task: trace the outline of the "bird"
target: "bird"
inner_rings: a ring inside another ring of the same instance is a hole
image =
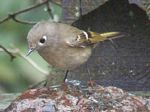
[[[54,22],[48,21],[44,20],[46,21],[41,21],[32,27],[28,33],[27,37],[28,45],[29,49],[27,55],[31,54],[34,51],[38,51],[39,55],[47,62],[55,68],[57,68],[63,70],[72,70],[78,67],[83,64],[88,60],[92,53],[92,51],[96,46],[99,43],[106,40],[109,40],[117,38],[122,37],[122,34],[119,32],[112,32],[98,33],[91,31],[85,31],[70,25],[63,23]]]

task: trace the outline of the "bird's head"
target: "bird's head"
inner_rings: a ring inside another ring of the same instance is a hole
[[[51,44],[53,40],[54,35],[55,37],[55,31],[54,33],[55,29],[55,23],[51,23],[47,21],[44,21],[40,22],[33,26],[29,32],[27,38],[29,49],[27,55],[31,54],[33,51],[38,50],[36,51],[43,49]]]

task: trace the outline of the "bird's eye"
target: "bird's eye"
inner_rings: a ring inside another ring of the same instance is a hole
[[[43,38],[41,38],[40,41],[40,43],[45,43],[45,39]]]
[[[40,39],[38,44],[41,45],[42,45],[46,42],[47,38],[48,37],[44,35],[41,39]]]

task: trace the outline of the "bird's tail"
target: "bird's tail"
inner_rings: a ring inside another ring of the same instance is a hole
[[[124,36],[124,34],[120,32],[112,32],[100,33],[90,32],[91,38],[88,39],[92,42],[90,43],[95,43],[107,40],[110,40],[122,37]]]
[[[105,33],[100,34],[101,36],[107,39],[114,39],[119,38],[124,36],[125,35],[119,32],[107,32]]]

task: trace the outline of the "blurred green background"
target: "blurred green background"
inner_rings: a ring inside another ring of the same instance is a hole
[[[28,88],[29,86],[30,85],[38,83],[40,81],[44,80],[46,76],[40,72],[32,66],[27,61],[22,58],[18,56],[12,61],[10,61],[10,56],[6,53],[1,50],[0,51],[0,93],[9,92],[20,92]],[[28,32],[32,26],[33,25],[29,25],[17,23],[12,20],[10,20],[0,24],[0,45],[4,46],[5,48],[13,50],[13,49],[18,48],[19,48],[21,52],[25,55],[27,53],[28,47],[26,38]],[[0,21],[4,18],[9,14],[31,6],[36,4],[38,0],[24,0],[26,1],[18,0],[1,0],[0,5]],[[50,17],[47,11],[45,11],[46,6],[44,5],[25,13],[21,14],[16,17],[22,20],[35,21],[45,20],[50,19]],[[48,65],[36,52],[31,54],[28,58],[31,58],[34,62],[38,64],[39,67],[47,71],[50,69],[48,69]],[[58,5],[51,4],[51,6],[52,12],[55,16],[60,18],[61,13],[61,9]]]

